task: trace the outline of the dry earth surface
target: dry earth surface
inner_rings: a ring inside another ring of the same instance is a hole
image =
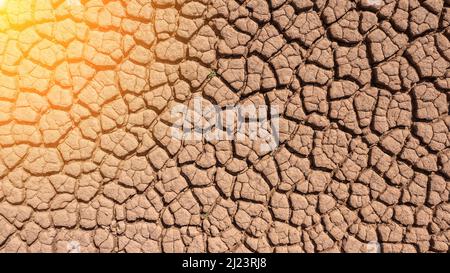
[[[448,252],[450,239],[450,115],[450,0],[79,0],[3,0],[0,10],[0,252],[365,252],[378,243],[382,252]],[[280,107],[279,144],[274,151],[260,152],[252,139],[238,140],[190,141],[171,137],[170,129],[174,121],[170,111],[176,105],[190,105],[196,95],[206,102],[223,107],[241,105],[267,105]]]

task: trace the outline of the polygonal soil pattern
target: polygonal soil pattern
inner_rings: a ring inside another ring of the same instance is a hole
[[[0,17],[0,252],[367,252],[375,245],[381,252],[448,252],[450,239],[450,115],[450,0],[51,0],[2,0]],[[173,121],[170,110],[177,105],[191,105],[195,96],[222,108],[246,104],[276,106],[280,109],[279,144],[275,150],[264,153],[257,151],[252,141],[222,140],[186,141],[169,135]]]

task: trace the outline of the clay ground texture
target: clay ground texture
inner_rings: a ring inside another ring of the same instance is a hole
[[[0,13],[0,252],[407,252],[449,252],[450,232],[450,115],[450,0],[438,0],[79,0],[2,0]],[[174,121],[170,111],[177,105],[190,105],[195,96],[220,107],[243,105],[279,106],[279,145],[272,151],[261,153],[253,139],[238,140],[190,141],[171,137],[170,130]]]

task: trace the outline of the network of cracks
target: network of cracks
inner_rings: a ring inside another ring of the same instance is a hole
[[[450,239],[450,115],[450,0],[168,0],[7,0],[0,12],[0,252],[366,252],[375,249],[382,252],[448,252]],[[195,98],[224,109],[239,106],[269,106],[279,108],[277,147],[264,151],[257,148],[262,144],[250,136],[234,139],[179,139],[170,134],[176,119],[171,110],[180,105],[191,107]]]

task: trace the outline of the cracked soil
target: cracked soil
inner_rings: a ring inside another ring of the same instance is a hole
[[[450,234],[450,115],[450,0],[48,0],[4,0],[0,12],[0,252],[170,252],[367,252],[375,242],[381,252],[449,252]],[[273,151],[259,152],[254,140],[186,140],[173,138],[169,132],[174,122],[171,110],[177,105],[191,105],[195,96],[224,109],[238,105],[275,106],[280,109],[278,146]]]

